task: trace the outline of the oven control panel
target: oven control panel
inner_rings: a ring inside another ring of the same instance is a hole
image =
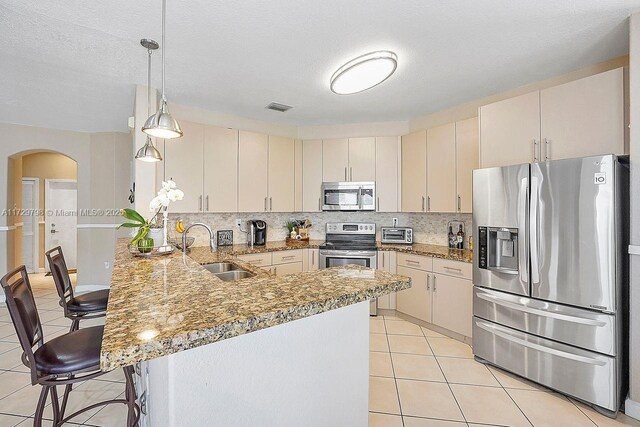
[[[376,225],[373,223],[326,223],[326,230],[327,234],[376,234]]]

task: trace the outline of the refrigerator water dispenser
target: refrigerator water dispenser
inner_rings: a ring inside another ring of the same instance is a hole
[[[478,233],[479,239],[479,267],[486,269],[509,274],[518,274],[519,270],[518,247],[518,230],[515,228],[493,227],[479,227]]]

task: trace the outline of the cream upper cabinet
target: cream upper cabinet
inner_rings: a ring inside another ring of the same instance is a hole
[[[409,277],[411,278],[412,286],[411,288],[396,292],[396,309],[401,312],[416,318],[430,323],[432,319],[432,295],[430,289],[429,277],[427,272],[402,266],[397,266],[397,274]]]
[[[267,135],[251,132],[239,131],[238,187],[238,212],[265,212],[268,208],[267,201],[268,187],[267,189],[269,139]]]
[[[472,170],[479,168],[479,158],[478,121],[477,117],[456,122],[456,177],[457,199],[457,211],[463,213],[472,213]]]
[[[237,202],[238,188],[238,130],[211,126],[206,126],[204,130],[204,195],[203,210],[213,212],[236,212],[238,208]]]
[[[295,154],[294,139],[281,137],[269,136],[268,141],[268,211],[273,212],[290,212],[294,211],[295,205]]]
[[[539,93],[537,91],[480,107],[479,111],[480,123],[480,167],[484,168],[511,165],[535,161],[539,160],[540,144],[540,104]]]
[[[375,139],[375,175],[377,200],[376,205],[376,210],[380,212],[398,212],[398,177],[399,173],[398,169],[399,143],[398,137],[379,137]]]
[[[345,138],[346,139],[328,139],[322,141],[322,176],[323,181],[327,182],[348,181],[349,155],[349,140]]]
[[[401,181],[402,189],[402,195],[401,199],[402,207],[402,212],[424,212],[426,208],[426,163],[427,137],[425,129],[406,135],[402,136],[401,144],[402,160],[402,177]]]
[[[376,181],[376,138],[370,137],[365,138],[349,138],[349,151],[348,158],[349,162],[348,181]]]
[[[456,201],[456,179],[455,168],[456,166],[455,123],[451,123],[431,128],[427,130],[427,151],[426,155],[427,163],[427,211],[432,212],[453,212],[457,210]]]
[[[542,160],[562,159],[604,154],[625,154],[624,105],[624,71],[622,67],[540,91],[541,132],[542,140]]]
[[[302,207],[303,212],[317,212],[321,210],[321,187],[323,180],[323,140],[304,140],[302,143],[302,180],[303,192],[302,196],[303,200]]]
[[[183,138],[169,139],[165,140],[164,162],[165,166],[165,179],[171,179],[176,182],[177,186],[185,192],[184,199],[180,201],[172,202],[170,208],[170,212],[199,212],[203,210],[203,163],[204,125],[181,120],[180,124],[184,133]]]
[[[295,189],[294,202],[294,210],[297,212],[301,212],[303,209],[303,140],[295,140],[294,147],[294,167],[295,171],[294,184]]]

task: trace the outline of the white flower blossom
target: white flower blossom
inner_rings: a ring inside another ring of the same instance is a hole
[[[167,208],[171,202],[182,200],[184,197],[184,193],[178,189],[176,184],[173,180],[162,181],[162,188],[158,191],[157,195],[150,203],[150,211],[156,211],[162,207]]]

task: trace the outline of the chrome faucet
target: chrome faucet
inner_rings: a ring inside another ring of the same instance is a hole
[[[205,228],[209,232],[210,240],[210,247],[212,252],[216,250],[217,246],[213,231],[207,224],[201,223],[194,223],[186,227],[186,228],[182,234],[182,245],[183,253],[186,253],[186,246],[187,234],[190,229],[196,226],[201,226]]]

